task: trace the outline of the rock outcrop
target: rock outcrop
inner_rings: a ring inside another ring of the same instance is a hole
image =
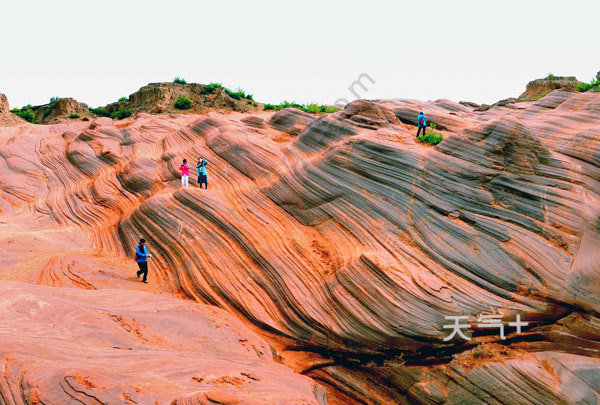
[[[399,120],[391,110],[372,101],[364,100],[357,100],[348,104],[342,112],[342,117],[349,119],[362,127],[370,129],[376,129],[394,124],[400,124]]]
[[[72,98],[59,98],[49,103],[44,105],[32,107],[32,110],[35,115],[35,123],[44,124],[58,123],[68,119],[74,115],[78,116],[79,118],[88,117],[88,118],[93,117],[87,104],[79,102]]]
[[[10,111],[9,103],[7,97],[2,93],[0,93],[0,126],[9,126],[16,125],[24,123],[24,120],[12,113]]]
[[[214,110],[244,112],[249,111],[254,109],[253,104],[248,99],[243,99],[237,100],[231,97],[224,91],[218,88],[209,93],[205,92],[206,85],[194,83],[182,84],[184,83],[150,83],[129,96],[127,100],[117,102],[110,104],[105,107],[111,113],[123,108],[131,109],[135,113],[141,112],[154,114],[169,113],[205,113]],[[187,110],[176,109],[174,105],[177,98],[182,96],[189,98],[192,102],[191,108]]]
[[[600,94],[555,90],[540,100],[475,111],[476,105],[448,101],[386,100],[352,102],[344,111],[317,117],[289,110],[276,112],[140,115],[117,128],[110,119],[97,119],[82,129],[81,123],[0,128],[0,241],[3,270],[0,274],[0,298],[0,315],[10,321],[2,336],[19,331],[3,354],[10,378],[0,385],[1,394],[28,391],[50,398],[56,393],[81,391],[96,396],[96,388],[83,389],[86,380],[108,392],[133,395],[139,380],[156,381],[156,391],[138,399],[169,398],[183,404],[258,399],[266,392],[317,402],[323,397],[311,382],[289,373],[273,374],[272,360],[255,355],[250,343],[264,353],[267,347],[256,338],[244,337],[256,368],[238,356],[244,349],[224,338],[220,347],[199,303],[214,305],[255,328],[284,364],[327,387],[327,400],[333,403],[446,403],[531,404],[596,403],[600,400],[600,186]],[[209,160],[209,189],[181,189],[177,168],[184,157],[193,163],[199,155]],[[191,366],[205,343],[208,356],[230,350],[224,370],[238,369],[239,373],[196,374],[199,366]],[[434,148],[415,142],[415,117],[422,109],[446,139]],[[132,255],[139,237],[146,237],[151,253],[149,287],[137,283]],[[84,369],[73,336],[91,345],[91,364]],[[452,317],[463,316],[466,339],[448,337]],[[500,327],[487,327],[480,315],[500,315],[506,340],[500,337]],[[67,337],[46,326],[79,323]],[[129,371],[157,365],[159,372],[151,377]],[[133,356],[150,347],[157,363]],[[50,331],[43,343],[26,335],[37,336],[34,327]],[[194,375],[211,385],[192,392]],[[106,350],[122,366],[106,368]],[[263,384],[247,394],[256,381],[240,372],[256,375]],[[520,331],[508,324],[518,318],[527,323]],[[111,319],[111,313],[122,318],[131,330]],[[172,352],[177,364],[164,364]],[[130,296],[125,289],[147,289]],[[101,325],[93,335],[86,325]],[[40,352],[40,366],[31,357]],[[181,387],[177,396],[169,383]],[[136,309],[142,301],[149,311]],[[197,337],[207,327],[207,338]]]
[[[549,77],[534,80],[528,83],[526,87],[526,91],[519,96],[519,99],[525,99],[534,100],[547,94],[555,90],[560,89],[575,91],[580,82],[579,80],[572,76],[549,76]]]

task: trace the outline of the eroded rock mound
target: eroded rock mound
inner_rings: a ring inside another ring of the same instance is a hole
[[[546,78],[533,80],[527,84],[525,92],[520,95],[518,99],[527,99],[534,100],[551,92],[558,89],[563,89],[575,91],[580,82],[574,76],[565,76],[567,77],[559,76],[550,76]]]
[[[243,112],[250,111],[254,108],[250,100],[244,99],[237,100],[231,97],[224,91],[218,88],[208,94],[205,90],[207,86],[195,83],[184,84],[180,83],[150,83],[129,96],[127,100],[117,102],[110,104],[105,107],[108,111],[112,113],[122,109],[130,109],[135,113],[142,112],[154,114],[167,113],[205,113],[211,110],[217,110]],[[178,97],[186,97],[190,99],[192,103],[191,108],[185,110],[177,109],[174,105]]]
[[[92,115],[87,104],[79,102],[72,98],[59,98],[46,105],[31,107],[35,115],[35,123],[42,124],[48,124],[60,122],[75,116],[78,118],[91,117]]]

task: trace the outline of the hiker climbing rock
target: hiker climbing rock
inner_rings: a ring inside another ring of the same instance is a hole
[[[202,184],[205,184],[205,188],[206,190],[208,186],[207,181],[207,173],[206,166],[209,162],[200,157],[196,166],[197,170],[198,180],[199,187],[202,188]]]
[[[190,167],[186,159],[183,159],[183,163],[180,167],[181,172],[182,188],[188,188],[189,178],[189,169]]]
[[[421,111],[417,117],[418,129],[417,135],[415,136],[419,137],[419,133],[420,135],[422,129],[424,137],[426,134],[426,128],[427,124],[426,121],[426,117],[422,111]]]
[[[141,238],[136,248],[136,254],[135,258],[139,268],[137,275],[138,279],[143,273],[143,277],[142,281],[147,284],[147,276],[148,272],[147,259],[151,257],[151,254],[149,254],[145,243],[146,242],[144,238]]]

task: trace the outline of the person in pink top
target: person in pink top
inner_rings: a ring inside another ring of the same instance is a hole
[[[180,167],[181,172],[182,186],[184,188],[188,188],[189,176],[189,169],[190,167],[186,159],[183,159],[183,163]]]

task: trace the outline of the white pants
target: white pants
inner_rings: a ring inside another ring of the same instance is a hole
[[[182,183],[182,187],[184,188],[188,188],[189,176],[185,175],[182,175],[182,179],[181,177]]]

